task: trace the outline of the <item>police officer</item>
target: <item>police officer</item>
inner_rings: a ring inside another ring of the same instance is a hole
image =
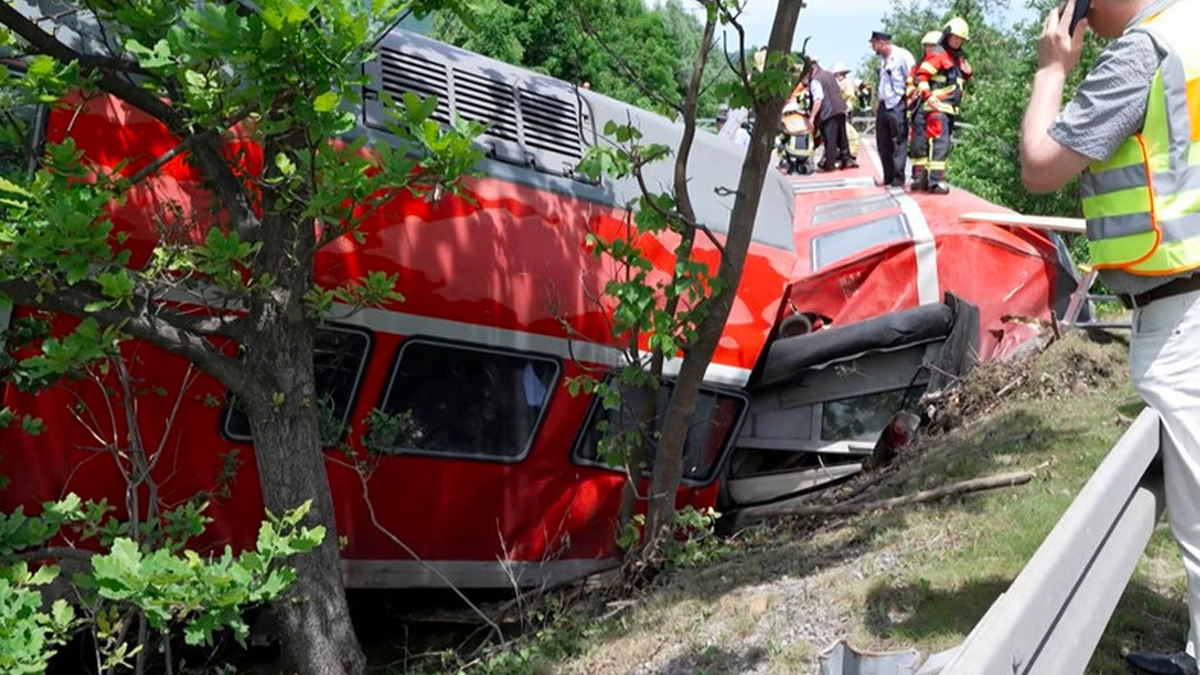
[[[871,49],[882,59],[879,69],[878,99],[876,105],[876,138],[883,176],[882,184],[900,187],[904,186],[908,128],[905,95],[905,83],[914,63],[911,53],[901,47],[892,44],[890,34],[880,31],[873,31],[870,40]]]

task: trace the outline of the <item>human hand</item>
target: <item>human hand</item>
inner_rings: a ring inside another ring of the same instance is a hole
[[[1074,69],[1079,62],[1088,22],[1086,17],[1079,22],[1073,35],[1069,31],[1076,0],[1069,0],[1061,10],[1057,8],[1051,10],[1046,17],[1038,46],[1039,69],[1051,68],[1060,70],[1064,75]]]

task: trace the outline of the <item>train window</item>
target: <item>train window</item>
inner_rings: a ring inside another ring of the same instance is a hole
[[[813,250],[812,261],[814,271],[832,263],[879,244],[912,238],[906,217],[901,214],[894,214],[889,216],[814,237],[812,244]]]
[[[419,339],[407,340],[401,347],[380,410],[395,423],[387,425],[388,438],[372,440],[372,448],[377,451],[399,454],[422,454],[518,462],[528,453],[550,400],[559,375],[560,365],[553,358]]]
[[[811,223],[814,226],[841,219],[860,216],[876,211],[895,208],[900,205],[891,194],[882,194],[857,199],[833,201],[816,205],[813,209]]]
[[[318,398],[327,401],[331,408],[331,420],[345,429],[349,423],[355,397],[368,361],[372,340],[371,334],[364,329],[341,326],[327,325],[318,330],[314,346],[314,375]],[[252,440],[248,417],[232,402],[226,408],[222,421],[222,431],[230,440],[245,441]]]
[[[743,396],[703,388],[698,397],[692,423],[686,440],[683,466],[683,477],[688,483],[701,484],[711,482],[722,459],[733,440],[733,434],[739,426],[747,405],[747,399]],[[635,389],[623,394],[620,408],[613,410],[604,409],[598,400],[594,401],[585,430],[575,448],[572,457],[576,463],[613,468],[599,453],[599,445],[604,433],[612,434],[622,430],[635,428],[635,421],[646,403],[649,392],[644,389]],[[659,387],[655,401],[652,431],[655,435],[659,432],[672,388],[671,382]],[[648,463],[652,461],[655,448],[651,446],[648,453]],[[605,422],[606,431],[602,429],[600,422]]]
[[[902,388],[824,402],[822,406],[820,440],[825,441],[871,440],[883,431],[903,405],[907,388]]]

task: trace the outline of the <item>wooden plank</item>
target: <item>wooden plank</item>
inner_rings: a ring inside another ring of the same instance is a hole
[[[1036,229],[1082,234],[1086,233],[1086,220],[1079,218],[1070,218],[1022,215],[1022,214],[976,212],[960,214],[959,219],[964,222],[986,222],[999,225],[1010,226],[1028,227]]]

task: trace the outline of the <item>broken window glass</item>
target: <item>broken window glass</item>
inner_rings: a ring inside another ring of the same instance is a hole
[[[743,397],[704,389],[699,393],[695,411],[686,441],[683,465],[683,476],[686,480],[698,483],[706,483],[712,480],[744,412],[747,400]],[[648,389],[632,389],[622,394],[620,407],[611,410],[605,409],[598,399],[593,405],[585,431],[573,454],[573,460],[579,463],[615,468],[629,453],[616,446],[607,458],[601,456],[601,441],[607,432],[610,438],[620,433],[637,429],[649,395]],[[668,382],[658,388],[651,422],[646,429],[651,440],[658,438],[673,384]],[[647,466],[651,465],[656,448],[652,441],[647,447]]]
[[[872,440],[880,434],[903,404],[907,387],[824,402],[822,407],[820,440],[825,441]]]
[[[524,457],[529,450],[555,387],[559,373],[559,363],[551,358],[411,338],[403,344],[381,406],[381,412],[399,421],[389,431],[393,438],[372,440],[373,449],[384,452],[425,454],[515,461]]]

